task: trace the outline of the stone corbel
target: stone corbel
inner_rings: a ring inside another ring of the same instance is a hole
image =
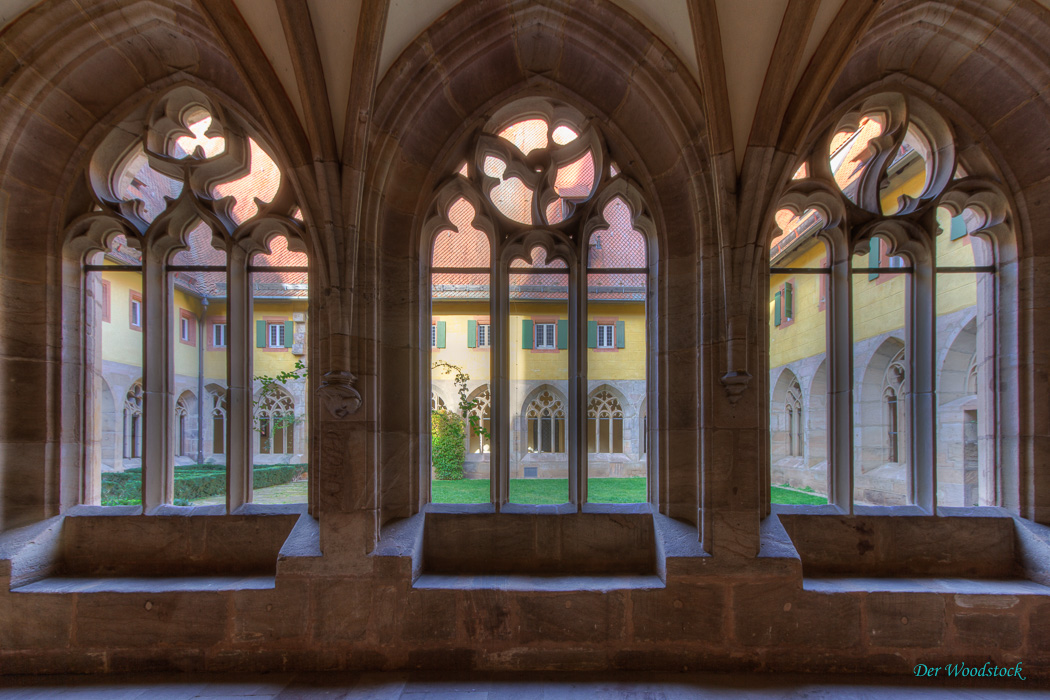
[[[358,411],[362,403],[362,397],[355,387],[356,377],[349,371],[334,370],[326,372],[318,389],[319,397],[331,416],[339,420],[344,420]]]
[[[752,379],[752,375],[745,370],[733,370],[722,375],[720,382],[725,389],[728,401],[732,404],[736,404],[739,400],[749,385]]]
[[[725,390],[727,398],[731,405],[737,403],[750,384],[752,376],[747,370],[746,340],[747,336],[746,332],[747,316],[734,316],[729,319],[728,328],[729,332],[726,345],[727,367],[734,369],[729,369],[721,376],[720,381]]]

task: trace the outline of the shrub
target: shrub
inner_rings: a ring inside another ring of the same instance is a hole
[[[307,464],[289,464],[285,465],[258,466],[253,469],[253,482],[254,488],[261,488],[289,483],[293,481],[307,471]]]
[[[432,412],[432,459],[436,478],[442,480],[463,479],[463,464],[466,451],[464,442],[465,430],[465,421],[459,416],[444,409],[439,409]]]

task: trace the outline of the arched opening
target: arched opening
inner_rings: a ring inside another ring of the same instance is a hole
[[[855,502],[879,505],[900,505],[907,502],[909,480],[907,467],[908,459],[906,400],[908,390],[904,341],[892,336],[884,339],[870,354],[862,372],[858,372],[857,403],[854,414],[855,429]]]

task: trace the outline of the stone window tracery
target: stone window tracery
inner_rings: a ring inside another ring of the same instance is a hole
[[[970,381],[965,359],[972,357],[985,378],[974,379],[975,390],[996,373],[998,367],[994,308],[997,243],[1013,237],[1007,199],[993,174],[978,176],[971,164],[961,164],[952,127],[940,112],[911,94],[879,93],[858,102],[818,138],[810,154],[796,169],[775,218],[778,226],[770,246],[771,286],[793,274],[799,280],[796,297],[819,294],[820,327],[805,324],[772,332],[773,303],[771,293],[770,380],[789,367],[805,385],[812,385],[808,415],[794,399],[771,407],[771,439],[776,442],[777,411],[784,411],[791,432],[789,454],[820,455],[821,464],[805,464],[802,470],[822,469],[830,502],[850,511],[855,505],[917,505],[931,513],[939,505],[997,504],[994,435],[988,421],[978,430],[989,449],[974,448],[982,468],[954,459],[947,428],[962,432],[967,416],[993,410],[996,398],[990,391],[978,393],[979,412],[963,385]],[[772,483],[790,482],[794,465],[774,461]],[[981,499],[961,496],[979,470]],[[826,424],[828,451],[810,449]],[[934,440],[909,440],[911,427],[935,435]],[[940,406],[933,398],[941,390]]]
[[[528,452],[533,453],[560,453],[565,452],[565,411],[563,402],[549,391],[545,391],[532,401],[526,411],[526,415],[528,426]]]
[[[124,457],[134,459],[140,458],[142,454],[142,427],[143,389],[141,383],[136,382],[128,391],[125,397],[123,413],[124,419]]]
[[[618,399],[608,391],[599,391],[592,396],[588,404],[588,452],[597,453],[620,453],[624,452],[623,420],[624,416],[622,407]]]
[[[472,398],[473,404],[469,414],[477,419],[478,424],[482,429],[482,433],[472,429],[468,429],[469,437],[469,454],[488,454],[491,450],[491,438],[486,436],[491,434],[491,393],[486,386],[482,391],[476,393]]]
[[[616,419],[604,416],[605,454],[630,452],[631,458],[611,473],[607,460],[599,477],[644,476],[646,472],[642,421],[625,431],[623,415],[639,416],[646,383],[646,310],[649,284],[648,250],[654,229],[639,189],[621,170],[609,164],[607,147],[595,121],[566,104],[542,98],[525,98],[495,111],[473,143],[472,154],[437,191],[423,229],[423,244],[430,275],[430,311],[421,328],[421,348],[434,347],[431,338],[439,316],[448,333],[441,358],[456,365],[453,349],[468,345],[472,326],[457,316],[489,317],[488,339],[493,352],[463,361],[473,382],[503,375],[505,380],[491,384],[491,438],[470,436],[468,455],[491,449],[490,476],[495,504],[520,503],[516,482],[527,477],[568,479],[565,495],[555,502],[581,504],[587,500],[588,458],[588,412],[575,409],[605,380],[619,381],[631,396],[631,407],[620,405]],[[586,375],[588,366],[597,368],[596,385],[580,396],[569,389],[574,377]],[[622,304],[635,311],[602,315],[620,320],[587,322],[604,304]],[[444,368],[428,367],[431,381],[449,391],[452,377]],[[599,346],[600,323],[605,365],[591,358]],[[607,352],[627,346],[632,352]]]
[[[296,420],[294,402],[286,390],[272,385],[259,400],[255,415],[258,434],[258,453],[263,454],[294,454],[295,450],[294,436]]]
[[[171,487],[176,455],[189,457],[188,435],[206,435],[201,423],[211,416],[211,451],[199,458],[227,463],[227,504],[232,509],[252,500],[252,366],[256,337],[253,308],[263,298],[301,297],[305,309],[307,268],[302,214],[268,147],[249,133],[247,123],[213,97],[194,87],[179,85],[133,111],[95,148],[85,173],[91,207],[69,225],[66,234],[66,254],[81,261],[85,298],[92,299],[105,276],[114,295],[128,296],[143,332],[134,347],[113,333],[86,335],[85,443],[89,445],[108,438],[92,416],[96,406],[105,399],[101,388],[108,374],[136,370],[142,374],[142,409],[136,416],[138,435],[125,452],[141,452],[144,509],[174,501]],[[85,449],[83,501],[98,504],[100,471],[114,468],[101,462],[103,450]],[[216,324],[211,348],[179,348],[180,339],[193,345],[198,317],[207,322],[209,312],[224,317],[221,338]],[[199,393],[206,382],[215,401],[208,412],[176,402],[175,396],[189,386]],[[280,252],[281,261],[264,263],[262,276],[283,276],[275,293],[261,294],[257,258]],[[289,321],[296,345],[305,333],[306,314],[302,312],[302,328]],[[298,353],[282,325],[278,340]],[[293,444],[286,437],[282,452]]]

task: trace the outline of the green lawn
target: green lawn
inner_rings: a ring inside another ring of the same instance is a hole
[[[595,478],[588,481],[588,503],[638,503],[646,501],[646,479],[641,477],[631,478]],[[525,504],[560,504],[568,501],[568,479],[510,479],[510,502]],[[489,492],[489,479],[470,479],[443,481],[434,479],[431,484],[433,503],[488,503],[490,499]],[[774,486],[771,493],[772,502],[782,504],[826,504],[828,499],[816,494],[810,494]]]
[[[640,503],[646,501],[646,479],[642,477],[625,478],[594,478],[588,480],[588,503]],[[509,495],[511,503],[530,504],[559,504],[568,502],[568,479],[511,479],[509,485]],[[489,492],[489,479],[470,479],[443,481],[434,479],[431,486],[433,503],[488,503],[490,499]]]
[[[283,504],[306,503],[308,499],[307,491],[309,483],[305,480],[301,480],[279,485],[254,489],[252,502],[256,504]],[[226,504],[226,494],[221,494],[192,501],[192,505],[203,505]]]
[[[783,504],[827,504],[827,498],[816,494],[812,494],[789,489],[771,486],[771,499],[772,503]]]

